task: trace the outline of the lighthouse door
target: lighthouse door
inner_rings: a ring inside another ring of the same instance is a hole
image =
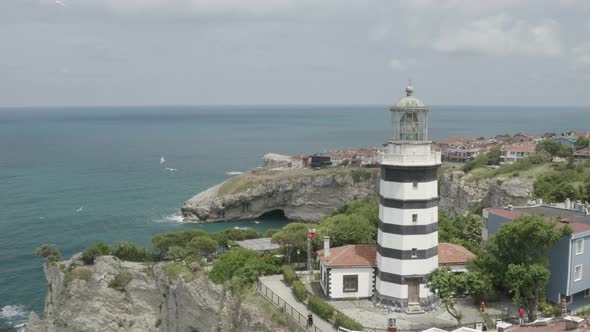
[[[410,280],[408,283],[408,303],[415,303],[419,302],[419,284],[418,280]]]

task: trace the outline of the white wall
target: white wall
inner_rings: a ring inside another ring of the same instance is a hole
[[[380,195],[386,198],[404,200],[420,200],[432,198],[438,196],[437,187],[438,185],[436,180],[427,182],[419,182],[417,188],[413,188],[413,183],[409,182],[395,182],[380,180]]]
[[[383,222],[392,224],[403,225],[424,225],[433,223],[438,221],[438,206],[433,207],[424,209],[402,209],[386,207],[380,205],[379,210],[379,217]],[[418,221],[413,223],[412,219],[412,214],[418,214]]]
[[[400,260],[392,258],[384,257],[377,253],[376,260],[380,270],[384,272],[401,275],[425,275],[435,270],[438,266],[438,255],[427,259],[404,260]]]
[[[408,285],[399,285],[391,283],[381,282],[377,277],[376,284],[376,288],[379,293],[384,295],[406,300],[408,299]],[[433,295],[428,289],[425,284],[419,284],[419,298],[426,298]]]
[[[365,298],[372,297],[373,293],[373,279],[374,269],[371,267],[353,267],[349,268],[332,268],[330,271],[330,297],[335,299],[342,298]],[[343,275],[358,275],[358,292],[343,292]]]
[[[378,229],[378,243],[383,247],[401,250],[411,250],[412,248],[421,249],[428,249],[434,247],[438,245],[438,232],[436,231],[429,234],[405,235],[401,235],[395,234],[385,233]]]

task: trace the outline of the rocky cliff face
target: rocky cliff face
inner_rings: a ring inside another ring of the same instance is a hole
[[[269,310],[262,310],[259,303],[255,303],[256,295],[249,298],[236,297],[222,287],[211,283],[202,272],[196,272],[189,280],[182,277],[172,279],[168,277],[163,268],[163,263],[152,265],[140,263],[125,262],[111,256],[104,256],[96,259],[95,265],[84,265],[76,259],[45,265],[45,272],[48,283],[48,291],[45,303],[45,317],[42,321],[35,313],[31,313],[27,330],[31,332],[108,331],[184,331],[188,332],[201,331],[292,331],[294,327],[279,326],[271,321]],[[130,281],[118,290],[109,285],[117,276],[123,274],[130,276]]]
[[[510,178],[490,178],[478,179],[461,171],[455,171],[439,175],[439,192],[440,198],[439,209],[453,215],[458,215],[463,214],[477,207],[494,207],[511,205],[525,205],[532,197],[534,179]]]
[[[284,171],[270,170],[256,170],[242,174],[195,196],[188,200],[181,209],[185,221],[200,222],[210,222],[226,220],[253,219],[271,211],[282,210],[289,220],[316,221],[340,206],[352,201],[365,198],[376,193],[379,179],[379,169],[355,168],[333,168],[320,170],[305,169]]]

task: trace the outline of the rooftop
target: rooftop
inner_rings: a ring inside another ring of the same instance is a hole
[[[590,231],[590,215],[586,215],[585,212],[579,212],[578,210],[568,209],[543,205],[536,205],[538,206],[514,207],[512,209],[506,208],[487,208],[488,213],[503,217],[507,219],[513,220],[519,217],[532,214],[545,216],[547,220],[553,220],[557,219],[560,221],[566,221],[562,224],[568,224],[572,229],[574,233],[579,233],[587,231]]]
[[[376,267],[376,245],[347,245],[345,246],[330,248],[330,255],[325,258],[323,249],[317,252],[320,260],[329,267],[349,267],[353,266],[360,267]],[[445,243],[438,243],[438,256],[439,264],[466,264],[468,260],[475,259],[476,255],[460,245]]]
[[[280,247],[279,245],[271,242],[273,238],[256,238],[258,239],[253,239],[238,241],[235,243],[244,248],[259,251],[267,251],[279,249]]]
[[[582,318],[568,316],[563,318],[553,318],[545,322],[541,323],[541,319],[537,324],[533,323],[520,326],[512,326],[504,331],[511,332],[523,332],[527,331],[544,332],[553,332],[570,331],[574,332],[579,331],[590,331],[590,327],[588,321]]]
[[[537,143],[533,141],[534,142],[529,142],[515,143],[503,146],[501,149],[503,151],[513,151],[520,152],[522,151],[527,152],[534,151]]]

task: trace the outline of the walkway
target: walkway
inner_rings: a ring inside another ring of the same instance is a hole
[[[301,314],[305,316],[310,312],[307,308],[306,305],[298,301],[294,296],[291,289],[283,282],[283,275],[275,275],[269,276],[259,277],[260,282],[275,294]],[[314,314],[313,315],[314,325],[323,332],[329,332],[336,331],[336,328],[329,322]],[[278,301],[274,301],[275,305]],[[269,298],[272,295],[268,295]]]

